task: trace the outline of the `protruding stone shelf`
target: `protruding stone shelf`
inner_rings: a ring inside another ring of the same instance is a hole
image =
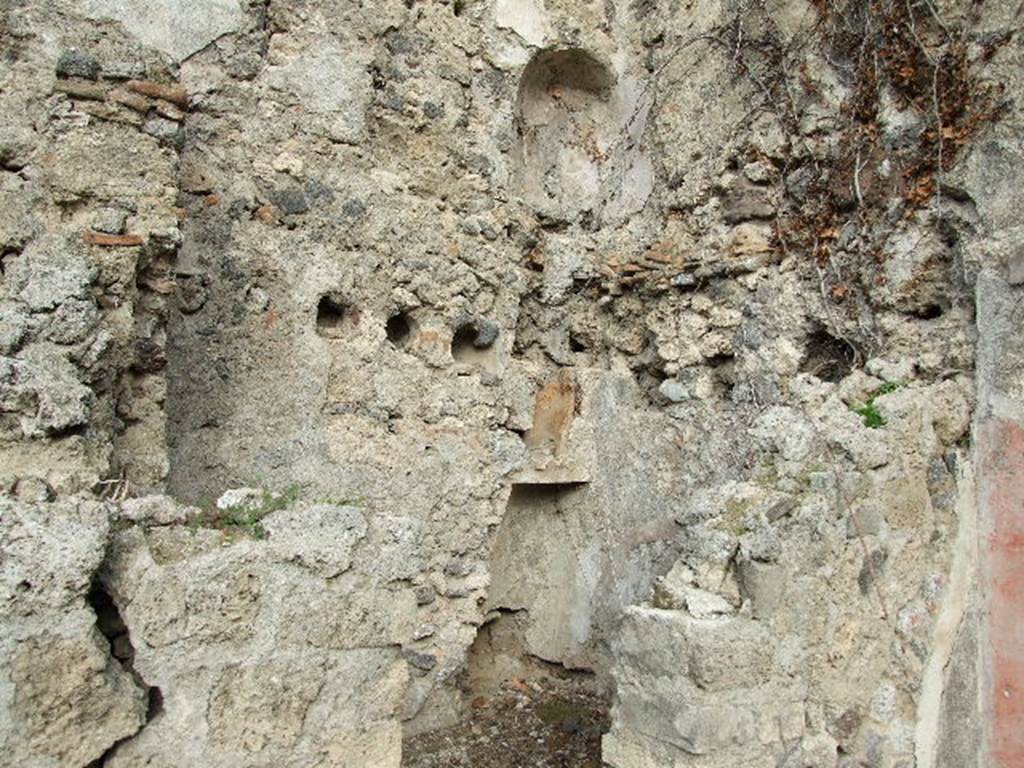
[[[517,473],[513,478],[513,485],[542,485],[547,486],[568,485],[572,486],[590,484],[591,479],[588,473],[576,467],[549,467],[543,469],[529,468]]]

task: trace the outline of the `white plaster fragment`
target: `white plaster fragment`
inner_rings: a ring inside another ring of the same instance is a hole
[[[534,0],[497,0],[494,7],[495,22],[498,27],[512,30],[530,45],[539,46],[543,45],[548,33],[548,25],[544,6]]]
[[[190,0],[148,0],[145,4],[145,12],[141,14],[139,4],[134,0],[82,0],[80,8],[87,17],[99,19],[110,19],[120,23],[142,43],[168,54],[176,61],[182,61],[204,48],[219,37],[239,29],[243,24],[245,16],[237,0],[203,0],[201,12]]]

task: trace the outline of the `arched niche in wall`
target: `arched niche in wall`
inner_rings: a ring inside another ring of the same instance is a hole
[[[632,80],[619,80],[609,66],[581,48],[549,49],[538,53],[525,68],[520,83],[516,108],[517,129],[516,162],[517,184],[524,199],[541,217],[561,221],[575,221],[588,216],[593,223],[621,219],[642,208],[653,187],[653,168],[641,145],[647,110],[639,86]]]

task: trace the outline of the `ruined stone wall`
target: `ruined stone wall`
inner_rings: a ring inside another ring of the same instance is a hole
[[[1019,568],[1020,292],[1020,10],[1001,4],[720,0],[715,2],[180,0],[16,0],[0,7],[0,250],[0,650],[0,762],[17,766],[396,766],[411,759],[422,736],[455,727],[501,683],[549,673],[580,680],[613,703],[601,758],[610,766],[1012,766],[1019,758]]]

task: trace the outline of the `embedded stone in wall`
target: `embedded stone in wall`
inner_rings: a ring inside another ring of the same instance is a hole
[[[60,502],[53,504],[24,504],[2,499],[0,503],[0,600],[0,618],[42,616],[49,610],[68,610],[79,607],[88,591],[91,578],[103,559],[109,527],[106,505],[95,502]],[[41,551],[49,555],[44,559],[39,557]]]
[[[26,731],[31,752],[53,758],[63,765],[83,765],[102,756],[112,744],[137,732],[145,722],[146,703],[143,691],[135,686],[130,676],[106,651],[97,631],[92,637],[64,638],[44,635],[20,645],[14,659],[12,678],[14,685],[14,717]]]
[[[229,668],[220,678],[212,695],[209,718],[210,722],[211,740],[218,747],[240,752],[258,752],[267,747],[293,745],[300,736],[308,709],[319,693],[323,682],[322,674],[301,663],[271,661],[254,665]]]
[[[539,390],[536,396],[533,425],[523,438],[528,448],[544,449],[554,455],[560,454],[565,442],[576,410],[576,388],[571,373],[562,373]]]
[[[271,539],[270,548],[275,558],[304,567],[328,579],[333,578],[351,568],[353,547],[367,534],[367,522],[361,511],[353,507],[325,504],[317,504],[278,511],[266,518],[263,524]]]
[[[521,485],[513,488],[504,519],[495,540],[490,567],[492,581],[487,606],[491,610],[525,611],[529,619],[525,622],[524,645],[526,652],[549,661],[571,664],[580,657],[590,634],[590,608],[580,562],[580,555],[573,543],[573,519],[561,512],[561,504],[575,492],[571,486],[535,486]]]
[[[208,553],[205,557],[157,566],[147,545],[134,536],[125,536],[118,543],[119,554],[134,570],[116,574],[112,584],[112,593],[125,604],[127,620],[137,628],[137,637],[149,648],[164,648],[185,642],[222,643],[243,643],[251,639],[255,631],[254,622],[258,615],[263,586],[260,574],[236,547]]]
[[[95,398],[91,390],[79,382],[74,366],[57,347],[49,344],[36,344],[27,349],[24,360],[0,358],[0,403],[5,411],[19,414],[21,434],[28,437],[59,436],[84,425],[87,421]]]
[[[781,683],[773,678],[774,640],[760,622],[737,617],[694,618],[685,611],[632,607],[626,610],[613,654],[619,697],[614,707],[612,731],[604,737],[603,759],[617,768],[690,763],[697,765],[772,765],[780,743],[799,743],[804,731],[804,691],[800,683]],[[666,718],[653,715],[668,707],[675,717]]]
[[[316,583],[314,588],[302,583],[290,586],[290,600],[282,610],[277,642],[283,647],[332,649],[381,648],[405,643],[413,633],[413,620],[416,610],[416,597],[412,589],[375,587],[359,579],[347,579],[338,584]]]

